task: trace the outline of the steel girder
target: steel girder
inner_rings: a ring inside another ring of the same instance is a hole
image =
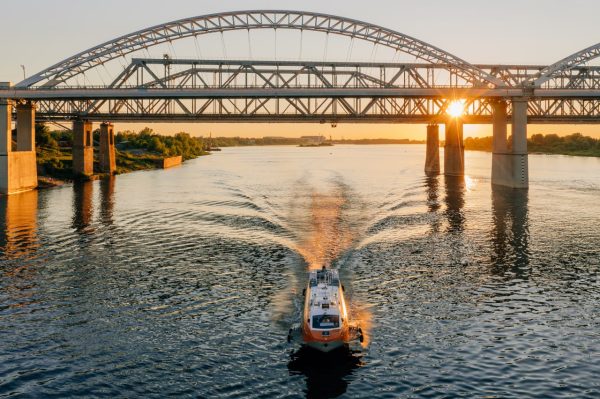
[[[319,62],[293,61],[157,59],[134,59],[111,83],[100,86],[74,86],[35,87],[28,89],[42,92],[49,89],[62,90],[67,94],[69,90],[132,88],[172,87],[185,88],[264,88],[268,87],[293,88],[307,87],[368,88],[462,88],[500,90],[510,88],[522,90],[524,84],[537,76],[547,67],[539,65],[491,65],[483,64],[475,66],[504,83],[500,88],[483,88],[474,86],[454,69],[452,65],[416,63]],[[600,67],[573,67],[573,68],[556,73],[539,87],[543,89],[592,89],[596,90],[600,88]],[[170,68],[178,68],[174,73]]]
[[[66,120],[79,117],[92,120],[129,121],[163,121],[260,122],[333,122],[398,123],[424,123],[445,121],[447,117],[446,109],[452,100],[440,98],[420,98],[384,97],[362,98],[351,97],[339,98],[326,97],[301,98],[253,97],[249,98],[171,99],[110,99],[99,102],[91,100],[46,100],[37,102],[37,116],[39,120]],[[600,123],[600,99],[554,99],[534,98],[529,101],[528,118],[531,123]],[[464,123],[489,123],[491,119],[491,98],[476,98],[465,101]]]
[[[520,84],[541,72],[545,66],[499,65],[477,65],[504,82],[504,88],[476,88],[446,65],[389,63],[307,62],[284,61],[134,59],[109,85],[96,87],[12,89],[0,93],[1,97],[38,101],[38,119],[67,119],[75,117],[97,120],[119,120],[142,121],[162,120],[189,121],[256,121],[401,122],[427,122],[444,120],[448,103],[454,98],[467,99],[465,120],[474,123],[487,123],[492,115],[488,102],[495,98],[530,96],[529,118],[532,122],[564,123],[595,122],[599,121],[600,88],[598,67],[577,67],[563,72],[546,81],[542,88],[526,92]]]
[[[363,40],[395,49],[430,63],[444,65],[452,69],[454,73],[475,86],[483,86],[487,85],[502,86],[502,81],[465,61],[441,49],[414,38],[386,28],[357,20],[324,14],[298,11],[264,10],[220,13],[179,20],[159,25],[129,34],[104,43],[70,57],[18,83],[16,87],[30,87],[41,82],[43,87],[53,87],[63,83],[76,76],[116,58],[159,44],[183,38],[217,32],[236,30],[265,29],[292,29],[316,31],[341,35]]]
[[[312,87],[431,88],[462,88],[481,89],[464,78],[452,65],[415,63],[332,62],[242,60],[133,59],[129,67],[107,87],[163,87],[161,83],[168,83],[168,87],[202,87],[206,88],[267,87]],[[574,67],[556,73],[539,87],[545,89],[600,89],[600,67]],[[524,83],[538,75],[547,67],[542,65],[503,65],[477,64],[477,68],[503,82],[498,89],[515,88],[522,89]],[[171,67],[183,67],[174,73],[169,72]],[[139,75],[141,69],[148,72],[147,76]],[[303,79],[310,75],[314,76],[313,80]],[[201,80],[195,82],[194,76]]]
[[[594,45],[579,51],[551,65],[544,68],[535,79],[531,79],[528,83],[532,86],[539,87],[549,80],[570,70],[600,56],[600,43]]]

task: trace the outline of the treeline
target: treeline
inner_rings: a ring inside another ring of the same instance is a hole
[[[576,155],[585,156],[600,156],[600,139],[597,139],[577,133],[565,136],[559,136],[555,134],[534,134],[528,140],[528,151],[533,152],[551,154]],[[469,150],[492,151],[492,137],[469,137],[464,140],[465,149]]]
[[[351,139],[333,140],[333,144],[353,144],[360,145],[381,144],[423,144],[426,142],[422,140],[398,139],[390,139],[379,138],[375,139]]]
[[[600,139],[595,139],[591,137],[583,135],[579,133],[575,133],[570,135],[561,137],[555,134],[550,134],[546,135],[538,134],[532,135],[528,142],[528,150],[531,152],[539,152],[557,154],[575,155],[596,156],[600,156]]]
[[[160,135],[156,133],[151,129],[146,127],[138,133],[130,131],[118,132],[115,136],[115,140],[118,148],[122,150],[129,149],[140,149],[155,153],[164,156],[173,156],[182,155],[184,160],[187,160],[195,158],[206,153],[206,143],[202,138],[192,137],[187,133],[182,132],[171,136]]]
[[[269,137],[259,138],[228,137],[215,137],[217,138],[207,139],[212,147],[252,146],[277,145],[297,145],[304,144],[307,142],[300,138]],[[376,139],[350,139],[332,140],[332,144],[355,144],[359,145],[378,144],[422,144],[426,141],[403,139],[390,139],[378,138]]]
[[[487,137],[468,137],[464,139],[464,148],[468,150],[483,151],[492,151],[492,145],[493,137],[489,136]]]
[[[279,145],[298,145],[304,142],[299,138],[270,137],[258,138],[232,137],[217,137],[206,139],[210,147],[222,147],[245,146]]]

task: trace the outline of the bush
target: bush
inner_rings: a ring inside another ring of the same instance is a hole
[[[55,149],[59,148],[58,142],[48,127],[48,126],[42,123],[36,123],[35,128],[35,137],[36,145],[48,148]]]
[[[126,144],[125,147],[129,149],[140,149],[149,151],[164,156],[176,156],[181,155],[184,160],[192,159],[205,153],[205,147],[203,139],[190,136],[188,133],[180,132],[173,136],[165,136],[156,134],[152,129],[146,127],[138,133],[127,131],[117,133],[116,138],[116,143]]]
[[[600,139],[596,139],[577,133],[561,137],[555,134],[542,135],[544,134],[534,134],[528,140],[528,148],[530,152],[535,152],[555,154],[575,155],[596,156],[600,156]],[[472,138],[465,138],[465,149],[472,150],[492,151],[492,137]]]

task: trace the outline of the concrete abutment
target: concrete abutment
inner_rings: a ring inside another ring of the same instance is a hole
[[[31,190],[37,188],[37,168],[35,146],[35,105],[30,102],[17,104],[17,137],[16,148],[13,150],[12,133],[12,110],[14,103],[10,100],[0,100],[0,194],[12,194]],[[0,83],[1,88],[11,88],[10,83]]]

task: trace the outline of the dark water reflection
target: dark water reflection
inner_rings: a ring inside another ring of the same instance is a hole
[[[73,184],[73,216],[72,227],[77,231],[83,233],[93,233],[93,229],[90,227],[92,222],[93,212],[93,196],[94,182],[90,181],[81,181]]]
[[[100,191],[100,214],[101,220],[103,224],[109,226],[113,224],[114,199],[115,187],[117,178],[114,175],[109,177],[101,180],[99,185]]]
[[[530,156],[531,186],[529,192],[490,186],[489,154],[466,152],[468,177],[422,176],[423,146],[337,146],[329,148],[237,148],[189,162],[178,169],[135,173],[102,180],[0,198],[0,396],[49,397],[366,397],[599,397],[600,351],[600,287],[598,277],[600,266],[600,162],[574,157]],[[286,344],[287,328],[299,318],[307,269],[324,263],[340,269],[354,318],[364,322],[370,343],[366,348],[326,356]]]
[[[439,176],[430,176],[432,175],[426,177],[425,181],[427,197],[427,208],[430,213],[434,215],[440,210],[441,204],[439,199],[440,195],[439,190]],[[438,233],[440,228],[440,224],[438,219],[434,217],[431,223],[431,233]]]
[[[28,258],[32,256],[38,246],[37,231],[38,197],[38,191],[33,191],[0,198],[0,247],[5,257],[10,259],[17,258]]]
[[[445,212],[448,222],[448,233],[459,233],[463,231],[465,220],[463,210],[465,203],[464,197],[465,193],[465,177],[461,176],[444,176],[445,192],[445,199],[446,207]]]
[[[359,354],[354,353],[349,350],[344,348],[325,354],[316,351],[312,349],[303,347],[299,350],[292,353],[288,366],[291,375],[302,374],[306,380],[306,388],[305,392],[307,398],[322,398],[337,397],[343,394],[347,391],[348,383],[347,377],[353,373],[356,369],[362,366],[362,361]]]
[[[492,205],[493,227],[490,244],[493,249],[492,260],[492,274],[505,275],[509,272],[513,276],[520,278],[528,277],[529,255],[529,250],[528,246],[529,238],[528,205],[528,190],[517,190],[494,185],[491,190],[492,196]]]

